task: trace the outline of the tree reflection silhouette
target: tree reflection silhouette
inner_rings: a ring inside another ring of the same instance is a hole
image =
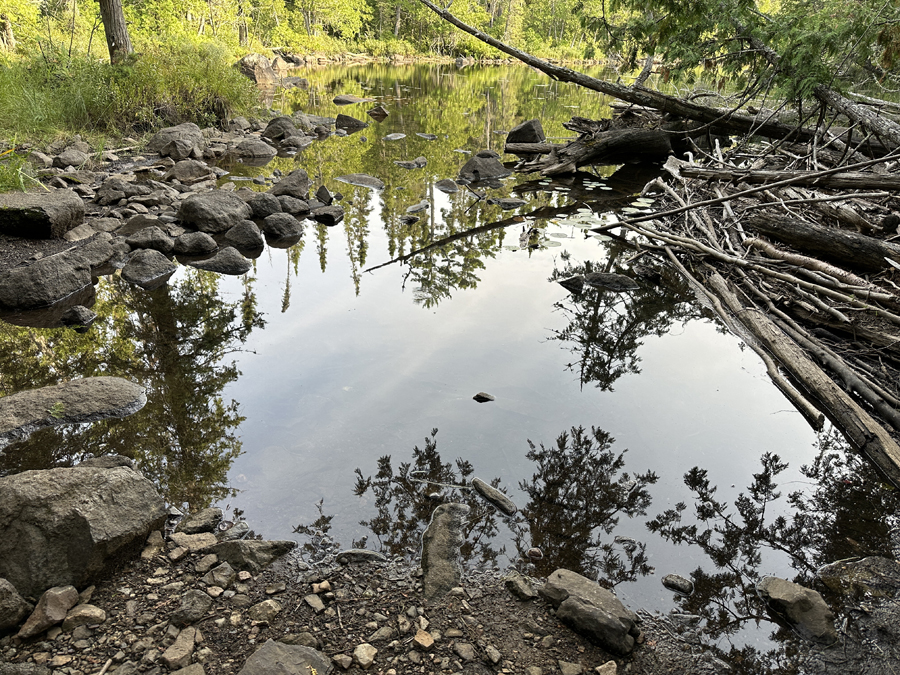
[[[810,489],[793,491],[783,500],[775,479],[789,466],[773,453],[762,454],[760,472],[755,474],[749,487],[730,505],[716,498],[717,488],[711,484],[707,471],[694,466],[683,478],[694,500],[693,518],[688,518],[688,505],[682,502],[651,520],[647,527],[675,544],[690,544],[700,549],[713,565],[708,569],[700,567],[690,574],[696,590],[688,597],[675,597],[682,611],[701,617],[700,634],[711,641],[730,640],[746,624],[773,622],[755,591],[756,582],[771,571],[772,564],[777,558],[794,570],[793,582],[822,590],[827,599],[830,594],[818,583],[815,572],[822,565],[854,557],[873,555],[893,556],[891,530],[900,526],[900,493],[882,482],[874,467],[856,453],[836,430],[821,433],[817,439],[818,453],[814,461],[799,470],[811,483]],[[795,638],[790,631],[776,624],[772,636],[782,646],[765,652],[753,646],[730,646],[729,662],[742,664],[742,673],[796,672],[792,669],[780,670],[793,657]],[[840,598],[830,597],[833,609],[840,610]]]
[[[550,339],[564,342],[577,358],[566,366],[573,372],[577,372],[582,385],[591,384],[604,391],[611,391],[616,381],[625,374],[640,372],[637,350],[648,336],[663,336],[673,324],[699,317],[700,313],[689,290],[678,281],[665,276],[663,282],[657,285],[644,284],[637,290],[620,293],[587,287],[554,304],[554,309],[564,314],[569,322],[563,329],[551,331]],[[549,280],[560,281],[578,275],[616,270],[614,263],[618,256],[626,250],[621,244],[612,243],[610,247],[608,261],[602,266],[590,261],[573,265],[567,258],[563,267],[554,270]]]
[[[235,431],[244,418],[238,413],[238,402],[222,398],[222,390],[240,376],[237,366],[226,358],[244,343],[253,329],[264,325],[252,289],[247,285],[240,301],[226,302],[218,292],[218,275],[198,270],[186,270],[177,282],[147,293],[116,276],[102,282],[96,308],[99,318],[90,331],[82,336],[66,330],[40,330],[3,326],[0,330],[0,372],[25,374],[2,379],[4,393],[84,376],[115,375],[136,381],[147,389],[147,404],[141,411],[125,419],[101,421],[86,427],[74,425],[44,430],[7,449],[0,459],[0,473],[11,473],[30,468],[71,465],[86,455],[116,453],[134,458],[143,472],[153,481],[168,502],[195,511],[234,493],[227,485],[227,471],[241,451],[241,443]]]

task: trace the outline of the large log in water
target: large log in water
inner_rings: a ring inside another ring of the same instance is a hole
[[[744,225],[771,238],[776,239],[806,253],[814,253],[857,269],[869,271],[880,271],[890,266],[886,258],[900,263],[900,246],[865,235],[814,224],[799,220],[761,214],[749,217],[743,221]]]
[[[719,168],[713,168],[684,165],[679,167],[680,174],[685,177],[746,183],[751,184],[769,184],[790,179],[793,185],[831,189],[866,190],[870,189],[889,190],[900,190],[900,176],[871,174],[856,172],[837,173],[827,176],[822,176],[821,172],[805,171],[747,171]]]
[[[616,129],[608,131],[588,130],[582,133],[579,138],[563,146],[551,146],[547,144],[508,144],[504,150],[513,153],[524,150],[523,154],[532,154],[536,151],[546,151],[546,155],[523,163],[516,168],[521,171],[539,171],[546,176],[574,173],[580,166],[597,165],[609,165],[642,162],[664,162],[672,152],[672,147],[667,133],[657,130],[635,129]],[[537,150],[537,145],[544,146]]]
[[[822,409],[855,447],[866,455],[894,485],[900,486],[900,447],[881,425],[848,394],[839,387],[820,367],[763,312],[758,309],[744,306],[719,273],[713,273],[708,280],[710,288],[717,294],[736,317],[782,365],[792,378],[820,403]]]

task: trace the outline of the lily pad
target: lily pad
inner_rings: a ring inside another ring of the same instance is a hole
[[[540,240],[540,245],[544,247],[561,247],[561,242],[550,240]]]

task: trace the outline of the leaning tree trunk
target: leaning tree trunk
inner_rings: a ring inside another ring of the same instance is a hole
[[[126,56],[134,51],[128,32],[123,10],[122,0],[99,0],[101,16],[104,27],[111,63],[118,63]]]
[[[16,44],[12,28],[12,24],[9,18],[6,14],[0,14],[0,51],[15,51]]]

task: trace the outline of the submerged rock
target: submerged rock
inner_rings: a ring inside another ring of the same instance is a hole
[[[0,398],[0,448],[26,437],[38,429],[63,424],[82,423],[115,417],[125,417],[141,409],[146,404],[146,397],[143,387],[122,378],[105,376],[79,379],[52,386],[19,392]]]
[[[521,123],[515,127],[507,134],[506,143],[542,143],[547,139],[539,119],[533,119]]]
[[[472,479],[472,488],[486,501],[508,516],[514,515],[517,511],[517,507],[511,499],[501,491],[476,477]]]
[[[613,273],[592,272],[584,275],[583,280],[584,285],[590,286],[595,288],[617,292],[640,289],[640,285],[629,277]]]
[[[137,250],[128,260],[121,271],[122,278],[147,290],[152,290],[165,284],[169,277],[176,271],[177,267],[164,255],[158,251],[150,249]]]
[[[354,95],[346,94],[341,94],[333,98],[332,102],[336,105],[345,105],[375,101],[375,99],[369,98],[362,98]]]
[[[281,180],[268,190],[268,193],[276,196],[283,195],[288,195],[303,200],[307,200],[310,184],[308,173],[303,169],[297,169],[281,179]]]
[[[511,175],[511,171],[507,169],[494,157],[489,156],[485,157],[481,153],[469,159],[466,163],[460,170],[458,178],[472,182],[482,181],[488,179],[497,179],[506,177]]]
[[[440,190],[445,193],[450,194],[455,193],[459,191],[459,187],[455,181],[451,179],[442,179],[434,184],[434,187]]]
[[[448,503],[438,506],[434,511],[430,522],[422,537],[422,567],[424,571],[423,584],[425,600],[433,600],[443,596],[453,588],[459,586],[461,575],[459,560],[460,548],[464,540],[462,529],[463,522],[470,509],[468,505],[457,503]]]
[[[826,645],[834,644],[838,638],[834,625],[834,615],[819,593],[813,590],[780,578],[770,576],[758,581],[756,588],[757,592],[773,612],[784,619],[803,639]]]
[[[226,231],[235,225],[249,218],[252,213],[251,207],[243,200],[235,194],[218,190],[214,190],[209,192],[193,195],[183,201],[178,211],[178,219],[183,223],[192,226],[201,231],[213,234]]]
[[[692,594],[694,589],[693,583],[688,579],[682,576],[675,574],[668,574],[662,578],[661,582],[665,588],[684,596],[688,596]]]
[[[385,185],[383,181],[366,174],[350,174],[336,177],[335,180],[349,184],[359,186],[380,190],[384,189]]]
[[[252,268],[252,263],[241,255],[235,248],[230,246],[222,249],[213,257],[188,263],[191,266],[200,269],[228,275],[240,276],[248,272]]]
[[[368,127],[368,123],[350,116],[342,114],[338,114],[336,118],[335,125],[336,129],[343,129],[349,132],[355,132]]]

